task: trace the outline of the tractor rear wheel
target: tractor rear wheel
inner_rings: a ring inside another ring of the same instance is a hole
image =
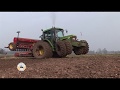
[[[9,50],[11,51],[15,51],[16,49],[16,44],[12,42],[8,45]]]
[[[33,56],[36,58],[42,59],[45,58],[51,58],[52,56],[53,55],[51,46],[46,42],[44,41],[39,41],[36,43],[35,44],[33,47]]]
[[[72,43],[71,45],[70,41],[64,40],[64,41],[66,48],[66,55],[68,55],[72,53]]]
[[[56,50],[58,57],[60,57],[61,58],[66,56],[66,47],[64,42],[63,41],[60,41],[56,42]]]
[[[56,53],[58,52],[53,52],[53,56],[51,57],[56,58],[60,58],[60,56]]]

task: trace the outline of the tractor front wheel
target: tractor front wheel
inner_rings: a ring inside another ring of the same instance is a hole
[[[86,47],[83,48],[83,53],[81,54],[87,54],[89,50],[89,46],[87,42],[86,43]]]
[[[74,47],[74,49],[73,50],[76,55],[87,54],[89,50],[89,46],[87,42],[86,41],[86,46],[82,47]]]

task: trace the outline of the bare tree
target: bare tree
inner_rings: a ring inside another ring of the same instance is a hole
[[[99,48],[96,52],[96,54],[102,54],[102,50]]]
[[[108,51],[107,51],[105,47],[102,51],[103,54],[107,54]]]

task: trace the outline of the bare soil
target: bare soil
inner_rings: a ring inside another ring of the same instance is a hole
[[[11,57],[1,58],[0,61],[0,78],[120,78],[120,55],[83,55],[79,56],[71,55],[64,58],[57,58],[41,59],[27,58],[29,57],[25,58],[17,58]],[[21,62],[25,63],[26,67],[26,70],[22,72],[23,71],[18,71],[17,68],[18,63],[19,63]]]

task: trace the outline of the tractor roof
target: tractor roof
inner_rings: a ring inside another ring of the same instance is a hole
[[[52,27],[52,28],[47,29],[42,32],[45,32],[50,31],[54,29],[59,30],[64,30],[61,28]]]

